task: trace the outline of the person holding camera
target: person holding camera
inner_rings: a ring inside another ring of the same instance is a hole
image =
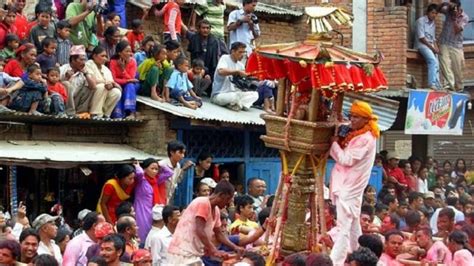
[[[464,64],[463,39],[463,32],[464,28],[468,23],[469,19],[467,15],[461,7],[461,0],[451,0],[440,5],[439,12],[444,14],[446,16],[440,38],[440,62],[441,72],[444,79],[444,83],[443,88],[458,91],[463,90],[463,72]]]
[[[246,46],[246,51],[247,55],[243,58],[244,66],[248,57],[252,53],[253,47],[254,49],[253,41],[260,36],[261,32],[259,27],[258,20],[257,16],[253,13],[255,10],[257,4],[257,0],[243,0],[243,9],[235,10],[230,13],[228,19],[228,23],[227,28],[229,32],[229,46],[236,42],[243,42]]]

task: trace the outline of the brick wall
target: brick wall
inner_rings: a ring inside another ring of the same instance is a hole
[[[145,124],[138,126],[130,127],[128,133],[128,137],[130,140],[129,145],[148,153],[156,155],[166,156],[167,153],[166,148],[166,143],[176,139],[176,132],[170,129],[170,121],[173,117],[171,115],[159,110],[150,107],[143,104],[137,103],[137,113],[139,114],[139,118],[144,120]]]

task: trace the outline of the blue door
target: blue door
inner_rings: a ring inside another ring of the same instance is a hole
[[[275,193],[277,188],[281,170],[281,165],[280,161],[271,161],[267,162],[252,162],[246,163],[245,167],[246,177],[245,181],[247,184],[247,180],[254,177],[258,177],[264,180],[267,185],[267,189],[266,194],[270,195]]]

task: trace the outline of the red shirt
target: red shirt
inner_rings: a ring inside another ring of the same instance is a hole
[[[107,211],[110,217],[112,224],[115,224],[117,218],[115,214],[115,211],[118,206],[122,201],[118,196],[113,186],[109,184],[105,184],[103,188],[103,195],[105,196],[109,196],[109,199],[106,205],[107,205]],[[134,188],[134,186],[132,185],[127,187],[124,191],[126,194],[130,195]]]
[[[386,171],[388,176],[391,176],[395,178],[399,183],[404,184],[408,186],[408,181],[405,176],[402,169],[398,167],[391,169],[389,167],[385,167]]]
[[[17,29],[17,31],[16,33],[20,40],[24,40],[24,39],[28,38],[29,29],[28,24],[29,24],[28,20],[25,16],[20,13],[17,13],[16,16],[15,22],[14,24]]]
[[[6,40],[6,35],[9,34],[15,34],[17,33],[17,29],[14,24],[9,26],[3,22],[1,22],[0,25],[0,49],[2,49],[7,45]]]
[[[413,191],[417,191],[417,178],[413,175],[405,175],[405,179],[406,179],[409,190]]]
[[[22,77],[25,71],[22,68],[20,62],[16,59],[12,59],[8,61],[4,68],[4,72],[8,74],[13,77]]]
[[[164,15],[165,32],[170,34],[172,39],[172,40],[176,40],[176,35],[181,33],[181,26],[182,22],[180,8],[178,4],[174,2],[169,2],[163,7]]]
[[[52,93],[56,93],[60,94],[64,102],[67,102],[68,97],[67,92],[64,86],[64,85],[59,82],[58,82],[55,84],[54,85],[48,82],[48,91],[51,96]]]
[[[132,58],[131,57],[128,63],[125,67],[125,69],[123,69],[120,65],[118,61],[118,59],[111,59],[109,67],[112,73],[114,79],[118,84],[123,85],[127,84],[129,79],[134,79],[136,78],[137,68],[136,61]]]
[[[132,50],[134,53],[138,51],[139,50],[141,46],[141,42],[143,41],[144,37],[144,33],[134,33],[133,31],[129,31],[126,36],[131,46]]]

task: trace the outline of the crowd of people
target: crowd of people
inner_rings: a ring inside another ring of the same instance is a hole
[[[257,0],[245,0],[241,9],[235,10],[230,14],[228,23],[229,41],[224,41],[224,4],[222,0],[217,0],[205,6],[198,6],[193,13],[192,25],[186,26],[181,17],[181,7],[185,0],[168,1],[160,10],[158,5],[143,9],[143,17],[126,20],[125,11],[125,1],[115,2],[109,8],[104,1],[90,1],[84,0],[80,3],[65,1],[40,1],[35,7],[35,19],[30,22],[24,14],[25,0],[15,0],[3,7],[0,19],[0,71],[2,78],[0,82],[0,112],[25,112],[35,115],[49,114],[63,117],[131,119],[136,118],[136,95],[150,97],[154,100],[194,109],[202,107],[204,97],[215,104],[227,107],[235,111],[246,110],[253,106],[272,112],[274,81],[257,82],[246,78],[245,63],[253,48],[253,42],[260,34],[258,19],[254,13]],[[156,40],[144,32],[144,19],[151,11],[158,17],[163,17],[164,27],[162,39]],[[183,50],[182,41],[185,37],[188,41],[187,52]],[[196,23],[197,15],[203,18]]]

